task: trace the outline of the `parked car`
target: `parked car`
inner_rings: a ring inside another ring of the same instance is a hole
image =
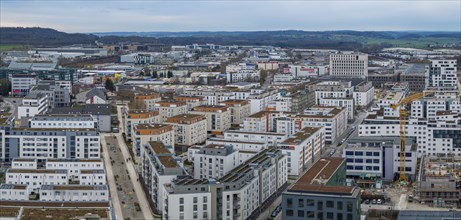
[[[371,203],[373,204],[377,204],[377,200],[375,199],[373,199]]]
[[[380,199],[378,199],[377,202],[377,204],[382,204],[384,202]]]
[[[368,199],[366,199],[365,202],[365,204],[370,204],[370,200]]]

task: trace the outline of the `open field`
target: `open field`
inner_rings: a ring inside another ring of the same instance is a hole
[[[0,53],[1,51],[16,50],[25,50],[29,48],[23,45],[0,45]]]

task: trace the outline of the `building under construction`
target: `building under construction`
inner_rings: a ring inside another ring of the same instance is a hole
[[[434,159],[426,158],[422,158],[421,164],[421,168],[417,185],[417,192],[421,203],[428,204],[435,207],[457,208],[461,207],[461,158],[440,158]]]

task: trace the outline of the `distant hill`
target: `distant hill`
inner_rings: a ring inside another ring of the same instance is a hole
[[[223,31],[213,32],[201,31],[203,32],[107,32],[84,34],[70,34],[46,28],[0,28],[0,44],[26,45],[41,46],[55,46],[75,44],[91,44],[97,41],[108,44],[122,42],[133,42],[154,44],[175,45],[183,45],[197,43],[212,43],[226,45],[269,45],[292,48],[308,48],[331,49],[356,50],[365,50],[369,48],[377,49],[390,46],[424,48],[435,45],[435,47],[449,45],[454,45],[455,48],[459,48],[461,44],[461,32],[443,32],[403,31],[399,32],[393,31],[353,31],[349,30],[333,31],[308,31],[292,30],[270,31],[237,31],[227,32]]]
[[[56,46],[76,44],[93,44],[99,37],[95,35],[89,34],[71,34],[54,30],[55,29],[34,27],[33,28],[11,27],[2,27],[0,30],[0,45],[21,45],[44,46]]]

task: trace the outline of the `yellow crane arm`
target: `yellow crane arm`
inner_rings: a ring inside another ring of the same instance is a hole
[[[433,90],[428,90],[423,92],[414,94],[404,98],[400,100],[401,101],[395,104],[391,104],[391,108],[395,110],[398,107],[404,105],[410,104],[412,101],[420,99],[426,96],[426,95],[436,92]]]

